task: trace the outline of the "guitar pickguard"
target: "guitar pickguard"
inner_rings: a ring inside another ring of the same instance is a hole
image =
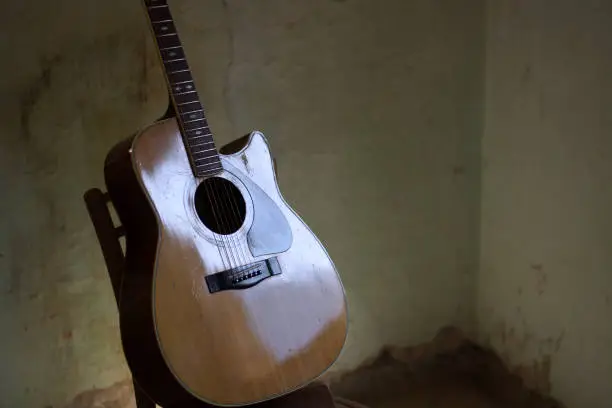
[[[247,234],[247,240],[248,246],[253,256],[257,257],[281,253],[286,251],[291,247],[293,239],[291,228],[284,215],[273,200],[255,183],[247,176],[228,162],[224,161],[224,168],[231,173],[241,181],[247,189],[252,199],[254,211],[254,215],[252,224]]]

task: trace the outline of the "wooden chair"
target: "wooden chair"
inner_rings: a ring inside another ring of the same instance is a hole
[[[125,272],[124,252],[119,240],[126,234],[123,228],[114,224],[109,208],[110,203],[110,197],[99,189],[94,188],[87,191],[84,195],[84,200],[96,233],[106,265],[116,300],[118,303],[122,277]],[[255,408],[331,408],[335,407],[333,398],[327,386],[320,384],[315,384],[279,398],[269,401],[249,406]],[[141,389],[135,381],[134,388],[137,408],[153,408],[157,405],[147,397],[146,390]],[[211,406],[202,402],[196,407],[177,406],[164,408],[207,408]]]

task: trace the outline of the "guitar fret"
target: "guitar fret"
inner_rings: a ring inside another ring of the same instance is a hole
[[[165,49],[171,47],[181,47],[181,43],[179,39],[178,35],[166,36],[161,35],[163,36],[157,36],[156,38],[158,45],[160,49]]]
[[[147,8],[151,9],[166,8],[170,7],[167,5],[156,5],[154,6],[150,6]]]
[[[188,123],[183,122],[183,129],[187,132],[193,132],[195,128],[196,129],[201,128],[207,130],[202,130],[202,132],[211,133],[209,127],[208,129],[208,124],[205,118],[201,118],[203,119],[198,119],[194,121],[192,121]],[[197,123],[200,122],[202,123]]]
[[[174,85],[172,86],[172,90],[175,95],[179,95],[187,93],[196,92],[195,88],[195,84],[191,83],[192,84],[180,85]],[[192,81],[186,81],[189,82],[194,82]]]
[[[198,119],[183,121],[183,123],[190,123],[203,120],[202,118],[198,118]]]
[[[194,93],[196,93],[195,89],[194,91],[179,92],[174,94],[176,96],[184,95]]]
[[[176,46],[175,46],[164,48],[160,48],[161,51],[170,50],[168,49],[173,49],[182,48],[182,46],[180,45]]]
[[[181,115],[185,115],[193,113],[203,112],[203,109],[197,109],[197,110],[186,112],[181,113]]]
[[[219,160],[217,154],[218,153],[212,152],[205,153],[208,155],[204,157],[197,157],[195,156],[199,153],[195,152],[191,152],[191,156],[194,163],[198,164],[205,163],[211,163],[215,162],[210,160],[214,159]],[[208,158],[208,161],[204,160]]]
[[[194,80],[191,76],[190,72],[182,72],[184,73],[179,73],[171,75],[168,75],[168,79],[170,84],[181,83],[187,82],[191,82]]]
[[[217,171],[218,170],[223,170],[223,167],[217,167],[219,168],[203,170],[198,170],[198,175],[202,175],[199,173],[213,173]],[[205,174],[203,175],[207,175],[209,174]]]
[[[198,100],[191,102],[192,106],[187,106],[183,108],[182,107],[181,113],[196,109],[202,109],[202,106]]]
[[[188,71],[189,67],[187,63],[184,58],[178,61],[174,62],[170,61],[164,61],[164,66],[166,69],[168,73],[173,73],[186,70]]]
[[[161,22],[156,23],[152,23],[152,27],[156,37],[161,37],[165,35],[178,35],[175,27],[173,22],[171,21]]]
[[[205,142],[203,143],[195,144],[188,146],[191,148],[192,148],[205,145],[210,144],[214,144],[214,142]]]
[[[201,120],[205,119],[203,111],[199,112],[195,112],[187,114],[181,114],[182,119],[185,121],[186,120]]]
[[[219,159],[217,155],[205,155],[207,156],[196,158],[194,158],[194,162],[202,163],[205,162],[211,163],[215,161],[219,162]],[[202,153],[200,152],[196,153],[193,154],[195,154]]]
[[[188,104],[183,106],[178,109],[180,115],[187,114],[191,111],[196,110],[202,110],[202,115],[204,118],[204,115],[202,107],[200,103],[198,102],[194,102],[190,104]]]
[[[204,148],[199,148],[198,150],[190,149],[191,156],[195,158],[196,155],[205,150]],[[207,157],[216,157],[216,154],[209,154],[211,153],[207,154]],[[215,147],[214,145],[211,147]]]
[[[216,145],[215,147],[214,143],[210,142],[207,146],[203,144],[197,147],[198,148],[195,147],[191,149],[191,153],[194,155],[207,151],[207,149],[211,149],[215,150],[216,149]],[[208,157],[215,156],[209,154]]]
[[[208,136],[212,136],[212,134],[208,128],[206,127],[201,129],[207,129],[207,133],[204,132],[204,130],[192,130],[188,132],[191,132],[195,135],[187,135],[188,139],[189,138],[195,139]]]
[[[211,132],[210,131],[205,134],[194,136],[186,135],[188,141],[193,142],[191,141],[196,141],[198,146],[204,143],[214,143]],[[203,138],[208,138],[207,141],[202,142],[200,141],[195,140],[197,139],[201,139]],[[193,144],[194,147],[197,144]]]
[[[210,141],[191,145],[192,149],[194,154],[198,154],[204,152],[208,149],[215,148],[214,143],[211,139]]]
[[[196,164],[196,167],[204,167],[214,165],[220,164],[220,161],[219,161],[215,163],[208,163],[200,164]]]
[[[197,139],[205,137],[210,137],[213,135],[210,133],[208,133],[200,136],[196,136],[188,137],[190,139]],[[215,142],[213,142],[207,142],[203,144],[211,144]],[[195,146],[197,145],[192,145]]]
[[[216,161],[210,162],[201,162],[196,159],[195,158],[194,163],[196,166],[197,167],[203,167],[218,166],[221,164],[219,160],[217,159]]]
[[[191,70],[188,69],[184,69],[175,71],[171,72],[168,72],[168,74],[174,74],[182,72],[187,72]]]
[[[197,92],[191,92],[193,93],[188,93],[183,95],[173,94],[173,98],[175,102],[178,106],[182,106],[189,103],[197,102],[199,98]]]
[[[157,35],[158,39],[160,37],[175,36],[179,36],[178,35],[177,33],[166,33],[168,34],[163,34]]]
[[[186,61],[186,59],[184,58],[178,58],[176,59],[168,60],[164,60],[164,63],[168,63],[180,61]]]
[[[184,105],[188,105],[191,104],[191,106],[186,106],[183,108],[181,108],[181,113],[196,109],[202,109],[202,106],[199,99],[195,100],[188,103]]]
[[[194,153],[195,154],[199,154],[210,151],[214,151],[217,149],[213,148],[212,149],[208,149],[202,150],[199,151]],[[210,156],[209,157],[210,159]]]
[[[221,162],[215,162],[217,163],[203,164],[194,163],[197,171],[199,172],[202,171],[217,170],[221,170],[222,166]]]
[[[187,122],[183,122],[183,128],[187,131],[188,131],[192,130],[200,124],[196,122],[201,122],[201,126],[207,127],[207,123],[205,119],[198,119],[196,120]],[[193,125],[195,125],[194,127],[190,127]]]
[[[152,22],[159,21],[168,20],[172,21],[172,17],[170,13],[170,11],[168,7],[159,7],[160,5],[157,7],[152,7],[154,8],[149,7],[147,11],[148,11],[150,21]]]
[[[171,83],[172,86],[179,85],[187,83],[194,82],[193,80],[186,80],[188,81],[183,81],[179,82]]]
[[[182,50],[182,46],[180,49],[178,49],[170,51],[163,51],[161,52],[162,60],[165,62],[171,61],[172,59],[176,59],[183,58],[184,54]]]

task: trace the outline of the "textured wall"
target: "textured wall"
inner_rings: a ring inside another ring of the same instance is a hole
[[[479,279],[479,321],[481,332],[524,376],[531,384],[543,390],[549,389],[570,407],[608,408],[612,399],[612,356],[610,350],[612,339],[612,137],[612,76],[612,8],[610,2],[590,1],[490,1],[488,13],[486,88],[486,122],[483,143],[483,186],[481,244],[481,269]]]
[[[482,40],[481,7],[475,0],[474,9],[450,0],[394,0],[381,3],[363,0],[253,1],[171,0],[192,66],[218,140],[222,143],[256,128],[266,131],[278,160],[281,186],[289,200],[322,238],[342,274],[350,304],[350,331],[347,346],[335,369],[351,368],[386,344],[410,344],[430,338],[442,325],[455,324],[473,330],[472,307],[476,269]],[[0,78],[1,121],[0,184],[4,193],[0,205],[0,322],[4,330],[0,358],[4,367],[0,377],[0,407],[60,406],[82,390],[105,386],[128,377],[119,342],[115,305],[98,248],[80,196],[91,186],[102,186],[102,161],[108,148],[162,113],[166,104],[163,84],[138,0],[23,2],[5,4],[0,20],[4,35],[0,50],[4,57]]]

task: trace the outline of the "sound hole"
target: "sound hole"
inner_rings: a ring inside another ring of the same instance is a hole
[[[209,229],[218,234],[228,235],[237,231],[242,225],[245,219],[246,213],[246,204],[239,189],[231,182],[224,178],[218,177],[212,177],[203,181],[196,190],[195,197],[195,205],[196,211],[200,219]]]

